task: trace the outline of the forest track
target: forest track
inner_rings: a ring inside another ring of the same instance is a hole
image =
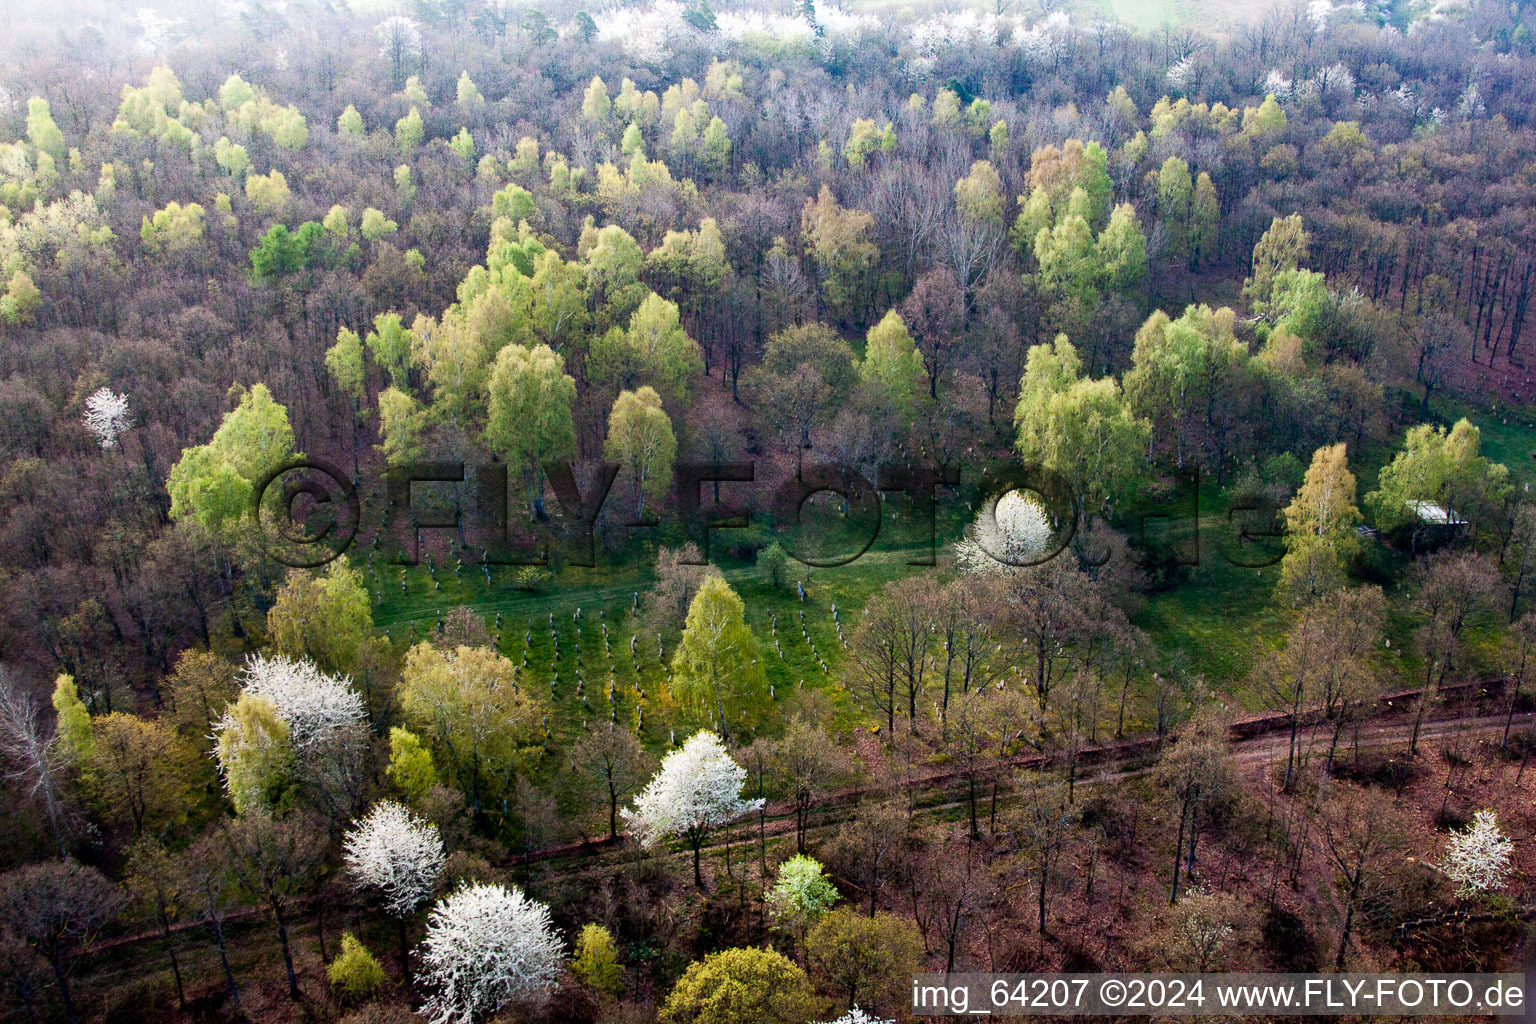
[[[962,771],[940,767],[895,787],[851,787],[827,794],[811,803],[806,836],[830,833],[852,818],[859,801],[868,795],[896,799],[909,788],[914,820],[939,821],[968,806],[969,797],[951,792],[966,782]],[[566,877],[594,875],[651,855],[683,860],[691,856],[690,850],[673,846],[658,854],[646,854],[622,832],[618,839],[602,839],[550,848],[506,858],[495,866],[505,869],[529,868]],[[1152,759],[1162,747],[1178,742],[1179,733],[1170,733],[1159,743],[1156,737],[1127,740],[1082,752],[1076,786],[1089,788],[1143,776],[1153,769]],[[1503,732],[1507,712],[1483,708],[1488,697],[1503,693],[1501,680],[1467,683],[1446,691],[1474,705],[1459,714],[1427,715],[1421,727],[1420,743],[1457,733],[1469,736]],[[1284,757],[1289,746],[1289,715],[1268,715],[1236,721],[1231,727],[1232,754],[1237,763],[1249,765]],[[763,820],[742,823],[716,833],[700,850],[704,854],[795,836],[795,805],[788,800],[769,803]],[[1361,724],[1357,734],[1360,750],[1406,742],[1414,725],[1405,713],[1417,691],[1383,696],[1378,713]],[[1000,767],[1014,771],[1064,766],[1058,755],[1031,752],[1008,759]],[[164,940],[158,931],[117,937],[94,945],[91,956],[105,955],[137,944]],[[1319,718],[1302,727],[1297,741],[1326,739],[1332,724]],[[226,923],[249,922],[263,915],[252,908],[232,910],[223,918]],[[177,936],[207,930],[206,922],[198,919],[180,922],[171,928]],[[1516,726],[1536,722],[1536,711],[1524,711],[1514,715]],[[1340,749],[1354,749],[1356,742],[1353,732]],[[312,897],[301,902],[307,910],[323,897]]]

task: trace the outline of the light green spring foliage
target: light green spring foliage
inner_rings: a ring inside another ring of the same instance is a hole
[[[1188,260],[1190,252],[1190,219],[1194,185],[1187,162],[1176,156],[1169,156],[1156,173],[1156,209],[1164,230],[1166,257],[1171,264],[1177,264]]]
[[[260,131],[281,148],[297,152],[307,144],[308,136],[307,122],[297,108],[278,104],[265,95],[264,91],[252,86],[237,75],[231,75],[220,88],[218,103],[224,113],[226,120],[250,132]]]
[[[623,990],[622,969],[618,959],[617,947],[608,929],[596,924],[588,924],[583,926],[577,937],[571,971],[581,981],[596,992],[612,997],[618,996]]]
[[[1254,248],[1251,276],[1244,281],[1243,295],[1251,301],[1255,313],[1267,317],[1271,312],[1270,304],[1277,277],[1284,272],[1298,270],[1307,260],[1310,240],[1299,213],[1283,218],[1275,218]]]
[[[89,712],[80,698],[74,677],[68,674],[60,674],[56,679],[52,697],[52,703],[56,713],[56,729],[62,751],[71,762],[82,765],[90,760],[94,747],[91,719]]]
[[[56,160],[64,160],[66,155],[66,145],[64,137],[51,115],[51,109],[47,101],[33,96],[28,101],[28,112],[26,122],[27,139],[41,152],[45,153]]]
[[[325,358],[327,369],[342,391],[358,401],[364,396],[366,380],[362,341],[357,333],[343,326],[338,332],[337,342],[326,353]]]
[[[329,232],[341,238],[347,237],[350,233],[350,211],[348,207],[337,204],[331,207],[321,222],[323,227]]]
[[[776,540],[758,551],[755,562],[755,567],[762,571],[770,585],[776,589],[785,583],[788,564],[788,554],[780,543]]]
[[[1479,504],[1498,505],[1511,486],[1507,467],[1482,457],[1480,429],[1463,417],[1449,429],[1423,424],[1407,429],[1403,447],[1380,472],[1377,489],[1366,496],[1366,503],[1373,511],[1377,525],[1385,531],[1418,524],[1416,503],[1429,502],[1441,506],[1455,518],[1476,522]]]
[[[834,885],[826,875],[820,862],[808,856],[798,854],[780,865],[775,883],[766,896],[769,912],[779,926],[799,933],[824,916],[841,896]]]
[[[354,105],[348,104],[338,119],[337,126],[338,134],[344,137],[359,138],[365,134],[366,130],[364,121]]]
[[[533,215],[535,206],[532,194],[526,189],[514,183],[510,183],[495,194],[492,199],[491,211],[493,218],[509,220],[513,226]]]
[[[308,658],[325,673],[334,675],[353,674],[357,669],[359,656],[372,635],[373,627],[368,590],[361,571],[352,567],[342,558],[330,563],[322,572],[300,569],[291,571],[267,614],[268,642],[276,651],[298,660]]]
[[[395,136],[397,144],[402,152],[408,152],[421,145],[424,138],[424,122],[417,107],[413,106],[408,114],[398,120],[395,126]]]
[[[1114,378],[1083,378],[1080,358],[1064,334],[1051,345],[1032,346],[1029,352],[1016,413],[1017,448],[1023,458],[1061,475],[1074,492],[1080,515],[1105,515],[1116,499],[1131,492],[1145,469],[1145,448],[1149,426],[1134,415]]]
[[[768,687],[756,640],[744,619],[744,603],[724,579],[712,576],[701,585],[690,604],[681,640],[672,662],[672,695],[685,710],[694,715],[710,719],[719,725],[721,734],[729,738],[731,728],[751,728],[769,704]]]
[[[390,732],[390,755],[386,773],[393,784],[409,804],[417,805],[437,783],[437,776],[430,751],[415,734],[400,726],[392,726]]]
[[[249,175],[246,179],[244,188],[247,197],[259,211],[271,215],[281,212],[286,206],[290,198],[291,194],[286,178],[280,171],[274,170],[266,175]]]
[[[244,146],[232,143],[227,137],[221,137],[214,146],[215,159],[218,166],[237,179],[243,176],[250,166],[250,159]]]
[[[1246,375],[1250,358],[1247,344],[1236,336],[1236,316],[1232,309],[1190,305],[1176,321],[1160,310],[1154,312],[1136,333],[1132,369],[1123,376],[1125,394],[1135,414],[1153,424],[1154,436],[1165,443],[1171,441],[1172,454],[1182,462],[1190,442],[1228,395],[1232,386]]]
[[[618,462],[634,479],[637,498],[636,521],[643,520],[646,500],[659,501],[671,487],[673,463],[676,455],[677,443],[670,419],[663,408],[659,394],[650,386],[643,386],[636,391],[621,391],[611,410],[604,450],[607,457]]]
[[[404,86],[401,91],[395,94],[395,98],[411,103],[414,107],[427,108],[431,106],[431,101],[419,76],[413,74],[408,77]]]
[[[42,300],[41,292],[27,273],[17,270],[10,276],[4,296],[0,296],[0,319],[11,324],[31,323]]]
[[[702,373],[703,363],[699,346],[683,329],[677,304],[650,293],[631,316],[627,330],[613,329],[593,343],[591,373],[594,380],[623,389],[633,389],[643,384],[650,384],[668,404],[680,404],[686,397],[690,383]]]
[[[883,133],[874,120],[861,118],[854,121],[850,129],[849,137],[844,146],[843,154],[850,167],[856,170],[863,170],[873,155],[881,149]]]
[[[203,239],[204,227],[204,208],[196,203],[182,204],[172,201],[152,216],[143,217],[141,228],[141,239],[148,251],[155,254],[172,253],[187,250]]]
[[[382,211],[372,207],[366,207],[363,213],[360,226],[360,232],[366,240],[373,241],[398,230],[397,222],[386,217]]]
[[[399,314],[391,312],[377,315],[374,321],[374,329],[367,334],[365,341],[366,347],[378,365],[384,369],[389,376],[392,385],[398,388],[406,388],[408,381],[408,368],[415,337],[413,332],[405,327]]]
[[[382,987],[387,981],[386,973],[376,958],[352,932],[343,932],[340,952],[327,967],[327,974],[331,984],[345,999],[356,1000],[368,997]]]
[[[662,1024],[799,1024],[815,1018],[819,1005],[806,973],[778,952],[756,947],[730,949],[709,955],[688,967],[661,1008],[659,1019]]]
[[[416,193],[416,188],[411,167],[405,163],[394,168],[393,179],[397,198],[402,206],[407,206],[414,200]]]
[[[999,119],[991,127],[988,132],[989,148],[993,160],[997,161],[1006,156],[1009,150],[1010,142],[1009,128],[1004,120]]]
[[[467,164],[476,160],[477,152],[473,138],[467,127],[461,127],[460,131],[448,144],[449,149],[455,153],[459,158]]]
[[[423,451],[422,443],[427,424],[427,413],[412,396],[394,385],[381,391],[377,397],[382,442],[380,447],[390,466],[399,466],[419,459]]]
[[[861,381],[871,394],[872,402],[878,407],[893,410],[904,416],[910,416],[925,389],[926,373],[921,355],[905,324],[893,309],[868,331],[865,349],[865,357],[858,367]]]
[[[1001,180],[990,161],[974,161],[968,175],[958,180],[953,189],[957,208],[963,217],[974,224],[995,224],[1001,226],[1004,218],[1005,206]]]
[[[1348,470],[1346,444],[1341,443],[1316,450],[1298,493],[1283,513],[1286,526],[1286,552],[1281,564],[1281,589],[1295,600],[1312,600],[1343,585],[1349,560],[1361,547],[1355,528],[1361,516],[1355,505],[1356,479]]]
[[[423,641],[409,650],[397,692],[406,724],[432,748],[434,763],[445,778],[453,778],[476,813],[489,801],[510,798],[518,775],[536,764],[544,749],[534,743],[536,724],[548,708],[527,689],[518,690],[516,666],[494,648],[461,646],[449,651]]]
[[[226,415],[208,444],[187,449],[169,474],[167,489],[171,497],[170,515],[174,520],[191,515],[216,535],[233,528],[248,513],[254,486],[293,456],[293,435],[286,408],[274,400],[265,385],[259,383],[240,395],[238,406]]]
[[[1212,181],[1208,173],[1201,171],[1197,176],[1190,208],[1189,225],[1189,245],[1192,264],[1197,265],[1210,261],[1215,255],[1220,221],[1220,203]]]
[[[607,87],[602,78],[594,76],[584,93],[581,111],[586,120],[599,124],[605,123],[612,108],[612,104]]]
[[[281,802],[282,793],[290,780],[293,756],[288,727],[270,700],[243,692],[226,713],[219,726],[216,754],[230,799],[237,813],[242,815],[267,813]]]
[[[468,74],[467,70],[461,72],[456,85],[456,101],[458,105],[466,110],[477,110],[486,106],[486,100]]]
[[[491,377],[485,440],[493,451],[522,472],[530,501],[537,508],[543,491],[543,463],[571,457],[575,451],[575,431],[572,411],[576,397],[575,380],[565,372],[564,358],[542,343],[531,348],[513,344],[499,351]]]

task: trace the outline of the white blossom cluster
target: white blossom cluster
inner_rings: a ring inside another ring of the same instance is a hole
[[[678,45],[699,33],[685,21],[683,16],[687,8],[676,0],[653,0],[649,5],[611,8],[595,17],[599,41],[620,46],[626,55],[637,62],[654,65],[662,64],[671,57]]]
[[[834,1021],[823,1022],[823,1024],[895,1024],[895,1021],[883,1018],[878,1018],[867,1012],[862,1010],[856,1006],[847,1013]]]
[[[1017,491],[1011,491],[985,505],[978,513],[972,528],[964,539],[956,543],[953,548],[962,571],[982,575],[1005,575],[1013,571],[1019,563],[1028,564],[1038,560],[1052,549],[1053,530],[1047,512],[1038,501]]]
[[[1514,844],[1500,827],[1494,811],[1485,809],[1477,812],[1471,824],[1464,830],[1452,834],[1439,868],[1455,883],[1457,896],[1470,897],[1494,893],[1504,887],[1510,875]]]
[[[119,438],[130,426],[129,402],[126,394],[116,393],[104,386],[86,398],[83,421],[85,425],[97,439],[101,449],[110,449],[116,446]]]
[[[429,993],[420,1012],[433,1024],[470,1024],[493,1014],[515,1000],[531,1000],[545,996],[558,980],[562,964],[562,945],[553,927],[548,906],[529,899],[519,888],[484,883],[465,885],[438,903],[429,914],[425,937],[418,948],[420,963],[419,984]]]
[[[1293,81],[1277,69],[1269,71],[1264,81],[1263,91],[1267,94],[1273,94],[1279,102],[1290,99],[1293,93]]]
[[[1185,56],[1169,67],[1165,75],[1166,84],[1174,89],[1183,90],[1187,88],[1194,66],[1192,59]]]
[[[706,829],[725,824],[760,808],[764,801],[760,799],[744,800],[740,794],[747,772],[729,756],[718,734],[701,730],[692,736],[681,748],[668,754],[654,777],[635,799],[633,808],[620,812],[643,846],[650,847],[664,839],[696,829]]]
[[[338,731],[363,724],[367,715],[361,697],[351,686],[349,678],[326,675],[310,661],[255,654],[250,656],[244,669],[244,692],[266,699],[289,728],[291,742],[295,751],[302,751]]]
[[[762,45],[766,43],[789,44],[811,44],[814,40],[814,29],[805,19],[788,14],[778,14],[750,8],[718,12],[716,18],[717,28],[721,35],[735,42]]]
[[[959,11],[944,12],[916,21],[909,30],[909,43],[920,58],[931,58],[949,49],[1001,44],[1015,23],[1000,17],[994,13],[974,8],[967,8]]]
[[[1047,59],[1072,40],[1075,32],[1068,15],[1064,11],[1056,10],[1027,28],[1016,26],[1011,40],[1025,55],[1037,60]]]
[[[708,46],[712,37],[700,32],[683,18],[691,6],[674,0],[652,0],[646,5],[613,7],[595,16],[599,40],[620,46],[628,57],[640,63],[659,65],[672,57],[680,45]],[[810,45],[818,43],[814,27],[801,16],[746,7],[716,12],[716,36],[726,41],[763,46]],[[822,31],[822,43],[852,39],[878,25],[870,16],[851,13],[830,4],[816,7],[816,27]]]
[[[413,816],[402,804],[386,800],[380,802],[346,834],[343,848],[344,860],[354,888],[376,890],[381,896],[386,912],[397,917],[405,917],[430,898],[441,874],[445,857],[444,846],[436,824]]]

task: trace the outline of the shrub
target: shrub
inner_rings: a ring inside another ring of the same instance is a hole
[[[330,984],[349,1000],[354,1000],[368,997],[385,984],[387,979],[384,970],[369,950],[349,931],[342,936],[340,953],[332,961],[328,968]]]

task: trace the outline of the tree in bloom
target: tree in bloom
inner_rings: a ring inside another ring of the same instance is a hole
[[[820,862],[808,856],[796,855],[779,866],[777,880],[766,896],[769,911],[776,924],[798,937],[804,934],[805,930],[828,912],[840,895],[834,884],[825,874]]]
[[[1472,824],[1462,831],[1452,834],[1440,868],[1455,883],[1457,896],[1470,897],[1494,894],[1505,886],[1510,875],[1513,843],[1500,827],[1493,810],[1483,809],[1475,814]]]
[[[407,918],[431,897],[442,871],[446,853],[437,825],[414,816],[401,804],[385,800],[380,802],[345,835],[344,860],[353,888],[375,892],[379,896],[386,913],[398,919],[402,964],[406,964]]]
[[[465,885],[438,903],[429,916],[426,936],[419,947],[420,986],[429,993],[420,1012],[433,1024],[470,1024],[497,1012],[513,1001],[536,1000],[548,994],[557,981],[562,967],[562,949],[547,906],[529,899],[519,888],[482,883]]]
[[[351,803],[360,766],[357,755],[366,748],[366,715],[362,700],[346,677],[325,675],[310,661],[257,654],[247,661],[241,693],[215,727],[216,749],[226,784],[238,812],[266,811],[281,788],[286,771],[295,769],[321,804]]]
[[[1038,501],[1014,489],[986,504],[977,514],[973,527],[965,538],[954,545],[957,561],[964,572],[983,575],[1007,575],[1018,567],[1032,565],[1044,560],[1057,546],[1053,541],[1054,531],[1046,511]]]
[[[883,1018],[878,1018],[871,1014],[858,1008],[854,1007],[845,1015],[833,1021],[823,1022],[823,1024],[895,1024],[895,1021]]]
[[[110,449],[116,446],[119,438],[130,426],[129,402],[126,394],[115,393],[109,387],[102,387],[88,397],[84,403],[86,412],[83,420],[86,426],[96,437],[102,449]]]
[[[364,724],[366,715],[361,696],[351,686],[348,677],[326,675],[309,659],[297,660],[282,656],[266,657],[257,653],[247,660],[243,692],[270,701],[289,728],[292,743],[299,752],[323,740],[329,733]]]
[[[696,885],[704,886],[700,866],[701,846],[711,830],[761,808],[763,799],[743,799],[740,794],[748,773],[729,756],[718,734],[702,730],[691,737],[683,747],[666,755],[656,775],[623,815],[630,828],[647,849],[670,836],[683,837],[692,849]]]

